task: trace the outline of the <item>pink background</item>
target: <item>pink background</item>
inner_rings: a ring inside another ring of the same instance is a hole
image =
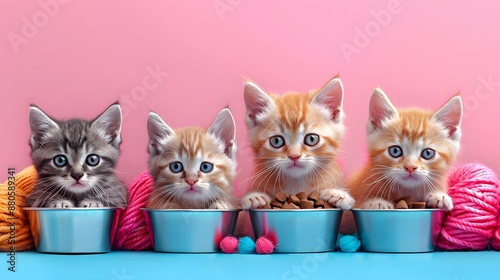
[[[460,162],[480,161],[500,172],[499,122],[500,118],[500,5],[498,1],[412,1],[408,0],[356,1],[256,1],[233,0],[175,1],[60,1],[51,0],[29,1],[0,1],[0,91],[2,96],[0,161],[0,180],[6,179],[8,167],[15,167],[19,171],[30,164],[28,141],[28,107],[31,102],[56,117],[94,117],[116,100],[120,100],[127,113],[124,119],[122,153],[118,168],[119,174],[127,184],[146,167],[147,114],[150,110],[157,111],[173,128],[188,125],[208,126],[221,108],[229,104],[236,119],[239,147],[239,185],[251,175],[251,159],[244,122],[243,77],[249,77],[266,90],[281,92],[292,90],[304,91],[320,87],[339,72],[344,83],[347,133],[341,157],[348,172],[363,164],[365,152],[365,131],[368,101],[375,85],[380,85],[397,106],[417,106],[436,109],[459,90],[464,99],[466,115],[463,120],[463,138]],[[148,73],[158,67],[163,76],[151,79]],[[353,52],[349,54],[341,48],[348,48]],[[142,87],[144,79],[147,83],[147,90]]]

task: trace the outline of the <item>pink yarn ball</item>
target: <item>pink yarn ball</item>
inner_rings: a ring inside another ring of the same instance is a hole
[[[117,249],[134,250],[145,250],[153,248],[148,227],[147,216],[143,214],[140,208],[145,208],[148,202],[149,196],[152,191],[153,179],[147,171],[143,171],[138,177],[137,176],[129,187],[129,202],[128,207],[115,217],[116,231],[113,240],[113,247]]]
[[[238,248],[238,242],[239,242],[237,238],[232,236],[225,236],[220,243],[220,249],[225,253],[232,254],[236,252]]]
[[[475,164],[466,164],[453,171],[448,178],[448,182],[450,187],[448,193],[452,199],[454,204],[453,210],[445,217],[441,231],[438,240],[437,247],[449,250],[484,250],[487,246],[497,226],[497,219],[499,203],[499,180],[493,171],[487,167],[481,164],[473,163]]]
[[[264,236],[261,236],[256,242],[256,252],[259,254],[270,254],[274,251],[275,245],[271,240]]]

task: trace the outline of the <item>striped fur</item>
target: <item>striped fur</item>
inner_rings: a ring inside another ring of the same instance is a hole
[[[382,90],[376,88],[370,103],[370,120],[368,126],[368,139],[369,159],[366,165],[351,177],[348,184],[350,190],[356,200],[356,207],[364,208],[389,209],[394,207],[393,201],[400,197],[410,195],[414,201],[426,201],[429,207],[452,209],[453,205],[451,200],[447,194],[446,176],[459,150],[460,130],[460,125],[462,113],[462,104],[459,96],[455,96],[436,112],[432,112],[419,109],[406,109],[396,110]],[[396,157],[391,156],[389,149],[395,146],[402,147],[402,156]],[[426,148],[434,149],[435,153],[434,157],[427,159],[422,154]]]
[[[251,179],[251,191],[242,198],[242,208],[258,208],[269,202],[272,196],[277,192],[282,191],[288,194],[304,191],[309,192],[318,189],[322,198],[344,209],[349,209],[355,201],[343,190],[345,184],[343,174],[337,162],[335,161],[344,131],[342,104],[343,96],[343,87],[340,79],[334,78],[321,89],[304,94],[298,93],[290,93],[283,95],[267,94],[253,83],[248,82],[245,87],[245,101],[247,109],[246,120],[250,142],[255,156],[255,173]],[[312,134],[319,136],[319,141],[313,145],[306,145],[306,138]],[[272,143],[277,135],[284,140],[284,147],[273,147]]]
[[[150,173],[154,179],[154,188],[150,198],[148,207],[155,209],[230,209],[238,207],[233,192],[233,183],[236,167],[235,154],[236,150],[234,121],[229,109],[222,109],[209,130],[197,127],[189,127],[172,130],[156,113],[150,113],[148,121],[149,145],[149,165]],[[207,173],[202,172],[201,166],[205,162],[213,163],[213,170]],[[184,169],[176,174],[170,165],[176,162],[181,163]]]
[[[91,207],[114,206],[125,207],[127,203],[127,189],[115,174],[115,167],[120,153],[121,111],[119,104],[113,104],[95,120],[89,121],[78,119],[62,121],[51,118],[36,106],[31,106],[29,117],[31,132],[30,142],[31,148],[31,158],[39,176],[35,187],[27,199],[27,205],[33,207],[54,207],[58,208],[79,207]],[[66,164],[60,167],[56,166],[56,160],[66,158]],[[88,164],[88,159],[90,157],[98,156],[97,164]]]

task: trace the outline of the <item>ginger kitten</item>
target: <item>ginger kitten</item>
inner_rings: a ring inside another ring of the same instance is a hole
[[[172,130],[156,113],[150,112],[147,125],[149,137],[149,169],[154,181],[153,191],[147,208],[159,209],[234,209],[237,205],[233,192],[233,183],[236,167],[235,152],[236,154],[235,125],[230,109],[225,108],[220,112],[211,126],[207,129],[196,127],[189,127]]]
[[[39,176],[34,189],[27,198],[27,205],[31,207],[45,207],[58,208],[81,207],[125,207],[127,203],[127,189],[115,174],[115,168],[120,153],[122,113],[119,104],[113,104],[94,120],[72,119],[64,121],[55,119],[49,116],[36,106],[32,105],[29,111],[31,157]]]
[[[368,138],[369,159],[367,164],[350,178],[348,185],[349,189],[356,200],[356,207],[368,209],[390,209],[394,208],[393,200],[406,195],[412,196],[414,201],[425,201],[428,207],[451,210],[453,206],[452,200],[447,194],[448,187],[446,177],[449,170],[459,150],[461,132],[460,127],[462,115],[462,102],[460,96],[454,96],[436,112],[432,112],[419,109],[396,109],[382,90],[377,88],[372,95],[369,107]]]
[[[290,93],[283,95],[267,94],[255,84],[251,82],[245,83],[244,96],[246,107],[246,122],[251,145],[255,156],[255,173],[251,180],[250,192],[242,198],[242,209],[258,208],[270,202],[276,192],[282,191],[288,194],[318,190],[320,198],[339,208],[350,209],[354,203],[353,199],[344,189],[345,184],[343,174],[336,160],[337,154],[345,128],[343,123],[344,113],[342,109],[343,95],[343,87],[340,78],[334,78],[320,89],[303,94],[299,93]]]

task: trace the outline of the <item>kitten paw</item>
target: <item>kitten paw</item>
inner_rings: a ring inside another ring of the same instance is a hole
[[[233,209],[232,205],[231,204],[224,201],[217,201],[213,203],[207,208],[210,209],[219,209],[223,210],[228,209]]]
[[[74,207],[74,205],[72,201],[63,199],[58,199],[60,200],[56,200],[49,202],[47,206],[51,208],[69,208]]]
[[[435,208],[444,209],[448,211],[451,211],[453,207],[453,202],[450,196],[449,197],[446,193],[440,192],[436,192],[438,193],[432,193],[427,196],[426,201],[426,206],[431,208]]]
[[[360,208],[365,209],[394,209],[394,205],[391,202],[381,198],[374,198],[366,201],[362,204]]]
[[[78,207],[89,208],[104,207],[104,204],[100,201],[92,199],[83,199],[78,205]]]
[[[258,192],[253,192],[248,194],[243,197],[241,202],[242,206],[242,208],[246,210],[249,209],[254,209],[259,208],[265,205],[266,204],[271,202],[271,197],[268,195],[264,193]]]
[[[335,189],[325,189],[320,192],[320,199],[321,199],[328,202],[329,203],[333,206],[339,208],[343,210],[350,210],[356,201],[349,195],[349,193],[343,190]]]

